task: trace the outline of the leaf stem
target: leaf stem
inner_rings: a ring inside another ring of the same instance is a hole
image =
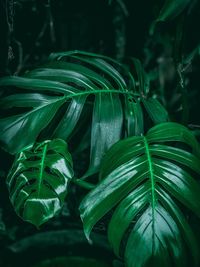
[[[92,184],[88,182],[81,180],[82,179],[73,178],[71,181],[75,184],[83,188],[90,190],[96,187],[95,186],[95,185]]]
[[[47,141],[44,145],[44,147],[42,153],[42,158],[40,170],[38,185],[38,189],[37,192],[38,198],[40,193],[41,187],[41,186],[43,175],[44,170],[45,166],[45,161],[47,150],[48,143]]]
[[[103,90],[101,89],[99,90],[90,91],[86,91],[78,93],[77,93],[66,95],[62,98],[65,99],[67,99],[76,97],[84,95],[88,95],[100,93],[114,93],[119,94],[130,95],[134,97],[135,96],[140,96],[140,94],[134,93],[128,91],[124,92],[126,91],[113,90],[103,89]]]
[[[153,240],[152,251],[154,251],[155,247],[155,234],[154,236],[155,230],[155,207],[156,203],[155,194],[155,181],[153,171],[153,166],[151,157],[148,143],[146,138],[144,136],[144,141],[146,153],[149,166],[150,177],[151,183],[151,196],[152,202],[151,200],[152,214],[152,229],[153,237],[152,235]]]

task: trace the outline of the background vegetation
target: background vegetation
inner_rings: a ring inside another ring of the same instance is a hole
[[[146,76],[151,86],[151,96],[158,99],[169,113],[171,121],[177,121],[193,130],[198,140],[200,135],[200,92],[199,88],[200,48],[200,36],[199,32],[200,18],[200,4],[199,0],[187,1],[170,1],[174,4],[167,9],[164,0],[142,0],[138,1],[128,0],[48,0],[44,1],[36,0],[0,0],[0,25],[1,29],[0,46],[0,75],[21,75],[26,71],[45,63],[50,53],[57,51],[84,50],[84,51],[103,54],[111,57],[121,62],[128,62],[131,57],[139,59],[146,72]],[[71,186],[68,199],[60,213],[38,229],[20,219],[16,214],[10,202],[5,180],[15,157],[1,149],[0,157],[0,265],[5,266],[65,266],[67,260],[62,258],[68,255],[67,264],[75,266],[84,266],[84,258],[90,258],[85,266],[123,266],[123,262],[115,257],[107,241],[106,234],[106,227],[109,215],[104,217],[95,228],[92,238],[94,241],[93,246],[87,242],[82,231],[82,224],[79,216],[78,207],[83,196],[89,190],[73,185]],[[81,159],[73,155],[74,164],[77,175],[82,175],[88,162],[88,149],[81,154]],[[199,222],[193,217],[187,214],[196,236],[200,239]],[[76,139],[71,146],[76,148]],[[133,66],[139,63],[135,60]],[[37,265],[39,261],[45,261]],[[54,257],[58,259],[49,260]]]

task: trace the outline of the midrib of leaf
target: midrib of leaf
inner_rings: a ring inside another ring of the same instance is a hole
[[[126,91],[115,90],[109,89],[98,89],[100,90],[86,91],[82,92],[73,94],[70,94],[63,97],[64,99],[73,98],[78,96],[87,95],[101,93],[99,94],[104,93],[114,93],[118,94],[131,95],[136,96],[140,95],[132,92]]]
[[[39,176],[38,185],[37,190],[38,188],[37,192],[37,196],[39,197],[41,189],[42,179],[43,181],[43,176],[45,165],[45,161],[47,150],[48,143],[45,143],[44,146],[42,153],[42,159],[40,167],[40,172]]]
[[[51,101],[50,104],[42,105],[28,112],[29,113],[22,114],[22,116],[21,116],[12,123],[7,126],[3,131],[4,132],[10,128],[18,122],[22,120],[23,118],[23,120],[31,114],[33,114],[39,110],[40,110],[46,107],[46,106],[55,104],[57,102],[65,103],[68,99],[81,96],[86,95],[101,93],[112,93],[128,95],[135,95],[137,94],[127,91],[123,91],[106,89],[104,90],[100,89],[98,90],[90,91],[86,91],[78,93],[68,94],[70,95],[65,95],[59,99],[55,100],[56,101]]]
[[[155,182],[153,170],[152,158],[151,157],[148,143],[146,138],[144,136],[144,141],[145,149],[147,157],[149,167],[149,171],[151,184],[151,199],[152,217],[152,238],[153,242],[152,247],[152,255],[154,254],[155,246],[155,208],[156,204],[155,193]]]

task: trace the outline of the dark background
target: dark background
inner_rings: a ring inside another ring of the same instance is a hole
[[[81,50],[108,55],[122,61],[130,56],[140,59],[151,80],[152,94],[161,94],[160,99],[171,114],[171,118],[181,122],[184,107],[180,103],[180,93],[177,88],[181,78],[177,75],[176,69],[179,64],[183,64],[184,69],[183,76],[186,86],[185,98],[188,111],[187,118],[184,122],[199,136],[200,126],[200,71],[200,59],[198,54],[186,63],[182,63],[200,44],[200,1],[196,0],[191,1],[191,5],[180,15],[173,20],[166,23],[160,23],[157,27],[154,35],[150,36],[149,31],[152,21],[157,17],[164,2],[163,0],[142,0],[138,1],[132,0],[71,0],[0,0],[0,76],[9,75],[20,75],[26,70],[34,67],[45,61],[50,53],[54,51]],[[68,241],[73,236],[80,235],[80,244],[75,240],[70,253],[81,249],[83,253],[91,253],[91,247],[87,247],[81,232],[82,227],[76,213],[71,216],[70,207],[65,206],[61,214],[41,229],[47,236],[38,236],[38,230],[23,222],[15,214],[10,204],[4,179],[13,159],[4,152],[0,150],[0,169],[1,173],[0,188],[0,247],[1,251],[0,260],[3,259],[4,263],[12,261],[11,267],[19,263],[21,256],[25,257],[24,265],[19,265],[28,267],[27,261],[45,258],[47,255],[59,253],[64,255],[69,249]],[[97,258],[103,256],[112,259],[113,255],[108,251],[107,245],[101,245],[106,243],[97,236],[97,246],[104,246],[102,256],[93,251]],[[177,41],[177,35],[181,30],[182,34],[181,40]],[[72,203],[77,205],[72,192]],[[105,231],[102,225],[99,230],[99,232]],[[70,233],[61,230],[72,229]],[[53,239],[55,243],[48,248]],[[60,231],[56,233],[51,231]]]
[[[199,45],[200,37],[199,27],[200,23],[200,1],[193,0],[183,13],[171,21],[159,24],[154,35],[150,37],[149,30],[152,22],[158,16],[159,12],[165,1],[161,0],[72,0],[0,0],[0,27],[1,32],[0,43],[0,75],[11,74],[21,74],[25,70],[38,65],[45,61],[48,55],[53,51],[82,50],[109,55],[119,60],[132,56],[140,59],[148,72],[155,71],[159,72],[158,82],[155,87],[164,87],[165,93],[168,97],[173,94],[174,81],[178,78],[173,74],[173,67],[170,61],[179,63],[186,57]],[[195,57],[189,65],[185,73],[187,79],[188,89],[188,102],[190,102],[190,111],[189,124],[200,124],[199,113],[199,104],[200,96],[198,88],[199,84],[198,72],[199,64],[199,57]],[[176,43],[177,33],[183,32],[180,42]]]

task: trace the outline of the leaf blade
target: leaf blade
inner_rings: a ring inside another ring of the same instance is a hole
[[[42,143],[37,144],[31,149],[26,149],[18,155],[8,176],[6,181],[9,191],[11,201],[17,214],[22,218],[38,227],[57,214],[60,210],[64,202],[67,192],[69,180],[73,178],[72,161],[71,157],[67,149],[67,145],[62,139],[55,139],[51,141],[45,141]]]

